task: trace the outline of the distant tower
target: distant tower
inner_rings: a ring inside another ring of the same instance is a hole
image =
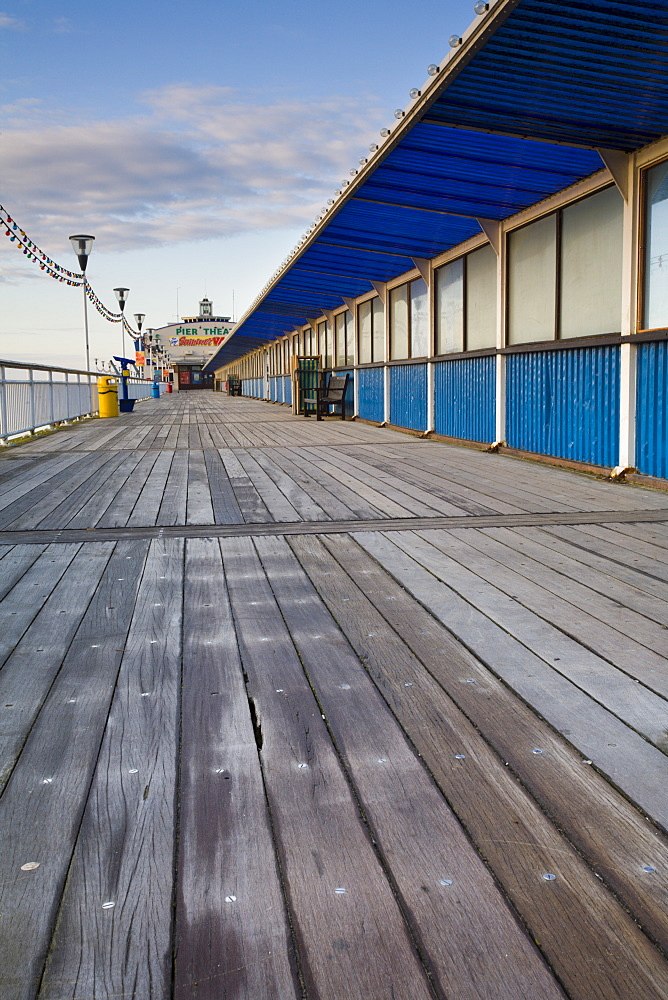
[[[212,302],[206,297],[200,301],[199,306],[199,315],[201,319],[206,319],[212,317]]]

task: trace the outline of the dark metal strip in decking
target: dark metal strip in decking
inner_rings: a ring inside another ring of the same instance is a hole
[[[668,521],[668,509],[632,511],[607,511],[501,514],[474,516],[392,518],[365,520],[282,522],[187,525],[144,526],[104,528],[0,531],[0,544],[112,541],[128,539],[224,537],[281,535],[328,534],[370,531],[420,530],[445,528],[542,527],[556,525],[575,525],[629,523],[658,523]]]

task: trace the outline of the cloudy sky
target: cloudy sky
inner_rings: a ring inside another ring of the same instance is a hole
[[[198,300],[207,293],[219,315],[243,312],[383,126],[393,123],[392,111],[409,103],[408,90],[425,82],[427,65],[443,57],[450,34],[462,32],[474,18],[472,0],[417,0],[412,4],[389,0],[285,0],[281,2],[209,0],[116,0],[104,4],[67,0],[57,5],[41,0],[0,0],[0,203],[44,252],[62,266],[79,270],[67,237],[84,231],[97,237],[87,276],[100,299],[116,312],[114,286],[130,287],[127,311],[146,313],[145,327],[157,327],[197,311]],[[79,366],[83,363],[81,291],[48,278],[6,238],[0,229],[0,358]],[[107,358],[120,351],[120,331],[94,311],[90,312],[91,357]]]

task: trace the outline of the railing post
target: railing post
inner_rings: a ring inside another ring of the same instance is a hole
[[[30,403],[30,433],[34,435],[36,422],[35,411],[35,396],[34,373],[32,367],[29,370],[29,381]]]
[[[49,422],[52,427],[55,422],[54,388],[53,383],[53,371],[49,371],[49,414],[50,418]]]
[[[6,388],[6,370],[4,366],[0,366],[0,441],[3,445],[7,445],[9,432],[8,429],[8,414]]]

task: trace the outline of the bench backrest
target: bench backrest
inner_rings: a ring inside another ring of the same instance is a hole
[[[326,397],[330,399],[334,398],[338,399],[342,399],[346,388],[349,376],[336,376],[332,375],[329,379],[326,391]]]

